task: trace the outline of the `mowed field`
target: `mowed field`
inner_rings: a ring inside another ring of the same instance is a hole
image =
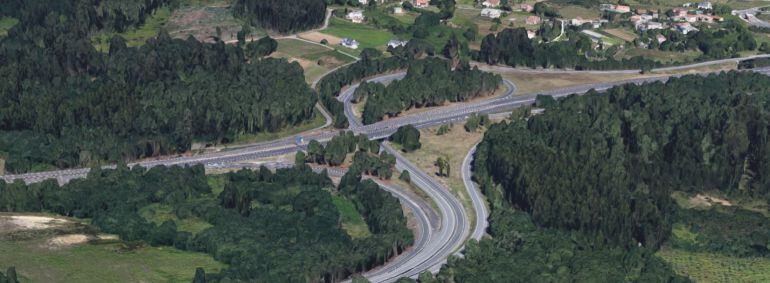
[[[306,81],[310,83],[314,81],[324,74],[333,69],[353,61],[353,58],[329,47],[322,46],[322,45],[297,39],[278,39],[278,48],[272,56],[274,57],[285,58],[290,61],[296,61],[302,66],[305,72]]]
[[[177,250],[171,247],[151,247],[143,245],[131,245],[100,234],[93,228],[84,224],[81,220],[41,214],[5,214],[0,214],[0,266],[3,270],[10,266],[15,266],[21,282],[190,282],[194,276],[195,268],[202,267],[215,273],[225,267],[207,254]],[[96,240],[99,236],[109,240]]]
[[[359,44],[358,52],[365,48],[376,48],[382,50],[384,50],[388,41],[395,38],[394,34],[386,30],[379,29],[365,24],[357,24],[341,19],[333,17],[330,21],[328,28],[320,32],[322,33],[335,36],[339,38],[351,38],[357,40]]]

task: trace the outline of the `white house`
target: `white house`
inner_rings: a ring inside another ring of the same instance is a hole
[[[363,11],[357,10],[356,11],[352,11],[347,14],[346,17],[349,20],[355,23],[361,23],[364,21],[365,17],[363,13]]]
[[[708,1],[706,1],[698,3],[698,9],[705,10],[709,10],[713,9],[713,7],[712,3]]]
[[[483,17],[492,18],[490,19],[500,18],[502,14],[502,11],[498,9],[487,8],[483,8],[480,14]]]
[[[359,45],[359,44],[356,40],[348,38],[343,38],[340,43],[342,46],[353,49],[357,49]]]
[[[409,42],[396,39],[391,39],[387,44],[388,47],[396,48],[397,47],[404,46]]]
[[[691,32],[695,32],[699,30],[688,23],[686,22],[684,23],[679,23],[675,24],[675,29],[685,35]]]
[[[482,2],[482,6],[487,8],[498,7],[500,3],[500,0],[486,0]]]
[[[403,14],[404,12],[403,13],[403,8],[401,7],[394,7],[393,9],[393,13],[396,14]]]
[[[656,37],[657,40],[660,45],[662,43],[668,40],[666,38],[664,35],[660,34],[659,33]]]
[[[367,0],[359,0],[359,3],[363,5],[367,5],[369,1]]]

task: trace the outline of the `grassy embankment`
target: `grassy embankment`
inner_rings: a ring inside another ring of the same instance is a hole
[[[214,273],[226,266],[204,253],[183,251],[170,247],[151,247],[143,244],[127,243],[117,240],[96,240],[98,230],[87,225],[85,220],[41,214],[35,214],[30,216],[56,218],[56,224],[48,227],[14,229],[15,225],[8,218],[19,214],[3,214],[0,220],[0,226],[5,227],[0,233],[0,267],[15,266],[21,282],[190,282],[194,276],[195,268],[202,267]],[[88,241],[80,241],[76,238],[87,236],[92,239]]]
[[[483,133],[480,131],[470,133],[465,131],[463,123],[458,123],[451,126],[449,132],[443,135],[436,134],[439,127],[426,128],[420,130],[421,135],[420,140],[422,147],[414,152],[403,153],[404,156],[429,175],[433,177],[447,188],[462,202],[471,221],[475,220],[475,215],[470,197],[462,179],[461,172],[462,163],[466,155],[471,148],[482,139]],[[434,164],[438,157],[443,157],[449,160],[450,164],[450,173],[448,177],[438,177],[438,167]],[[395,149],[402,149],[398,144],[392,143]]]

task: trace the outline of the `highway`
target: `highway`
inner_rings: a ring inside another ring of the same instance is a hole
[[[476,150],[477,145],[474,145],[472,149],[468,152],[463,161],[461,169],[461,173],[463,181],[468,193],[471,197],[473,208],[476,213],[474,229],[471,234],[471,238],[479,241],[486,233],[486,229],[488,226],[488,221],[489,211],[482,197],[482,193],[476,184],[472,180],[471,165],[472,167],[473,156]]]
[[[436,271],[445,263],[447,258],[462,247],[469,235],[474,238],[481,237],[485,221],[478,221],[471,232],[470,222],[461,203],[446,189],[403,157],[385,142],[382,148],[396,156],[398,170],[406,170],[410,172],[413,182],[429,196],[437,204],[441,218],[440,224],[421,225],[421,230],[431,226],[430,231],[423,230],[426,239],[418,238],[412,252],[396,258],[387,265],[364,274],[374,282],[392,282],[403,276],[414,277],[425,270]],[[411,124],[419,128],[432,126],[465,120],[470,113],[482,113],[487,114],[507,112],[517,107],[533,103],[537,95],[514,96],[516,88],[510,81],[504,81],[504,85],[507,89],[506,93],[498,97],[472,103],[443,107],[439,107],[411,115],[390,119],[369,125],[363,125],[353,116],[349,116],[351,130],[357,133],[365,134],[371,139],[380,139],[389,136],[400,126]],[[221,168],[241,164],[246,161],[292,153],[302,149],[307,143],[295,144],[295,136],[220,152],[189,156],[181,156],[131,163],[130,166],[140,165],[144,167],[151,167],[161,165],[189,165],[202,164],[209,168]],[[87,175],[89,168],[74,169],[1,176],[7,182],[22,180],[29,183],[50,179],[57,179],[61,184]],[[626,83],[641,83],[668,80],[673,75],[661,75],[651,78],[625,80],[607,83],[593,84],[548,91],[541,94],[562,97],[573,93],[582,94],[592,89],[603,90]],[[477,217],[486,215],[478,188],[468,186],[469,192],[473,201]],[[314,139],[323,142],[329,141],[339,131],[317,131],[303,136],[306,141]],[[346,114],[352,113],[349,99],[355,89],[354,85],[340,95],[340,100],[345,102]],[[404,73],[397,73],[373,79],[384,81],[398,79]],[[470,172],[462,172],[467,185],[472,183],[469,178]],[[466,157],[463,165],[470,164],[470,153]],[[757,72],[768,74],[769,69],[758,69]],[[410,206],[409,201],[404,199],[405,205]],[[383,188],[392,192],[387,186]]]

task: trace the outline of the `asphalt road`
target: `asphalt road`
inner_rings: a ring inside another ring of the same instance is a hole
[[[424,245],[418,240],[413,253],[398,257],[387,265],[365,274],[374,282],[392,282],[403,276],[414,277],[425,270],[436,271],[445,263],[447,258],[462,247],[468,235],[478,236],[480,227],[475,227],[471,234],[468,217],[461,203],[446,189],[391,148],[386,143],[383,147],[397,158],[397,169],[409,171],[415,184],[423,190],[438,205],[441,223],[425,233],[427,237]],[[354,132],[366,134],[372,139],[379,139],[389,136],[400,126],[411,124],[417,127],[427,127],[465,120],[470,113],[481,113],[488,114],[506,112],[523,105],[531,104],[535,99],[536,95],[514,96],[515,87],[510,81],[504,81],[508,91],[503,96],[474,103],[468,103],[458,106],[441,107],[408,116],[394,118],[370,125],[360,125],[357,119],[351,119],[351,128]],[[237,149],[194,156],[180,156],[128,164],[149,167],[161,165],[189,165],[202,164],[211,168],[218,168],[230,166],[250,160],[292,153],[302,149],[307,143],[295,144],[294,136]],[[8,182],[19,179],[29,183],[50,179],[56,179],[62,183],[85,176],[90,169],[86,168],[1,176]],[[582,94],[592,89],[603,90],[622,84],[631,83],[639,84],[656,81],[665,81],[673,76],[664,75],[653,78],[628,80],[566,88],[542,93],[559,98],[573,93]],[[306,141],[314,139],[325,143],[339,133],[335,131],[322,131],[303,136]],[[479,194],[477,188],[470,191],[472,198]],[[485,215],[479,208],[474,204],[477,215]],[[386,75],[391,79],[397,79],[400,74]],[[768,74],[770,69],[761,69],[757,72]],[[355,87],[350,87],[348,96],[353,93]],[[350,110],[349,103],[346,103],[346,113]],[[341,100],[349,99],[343,93]]]

